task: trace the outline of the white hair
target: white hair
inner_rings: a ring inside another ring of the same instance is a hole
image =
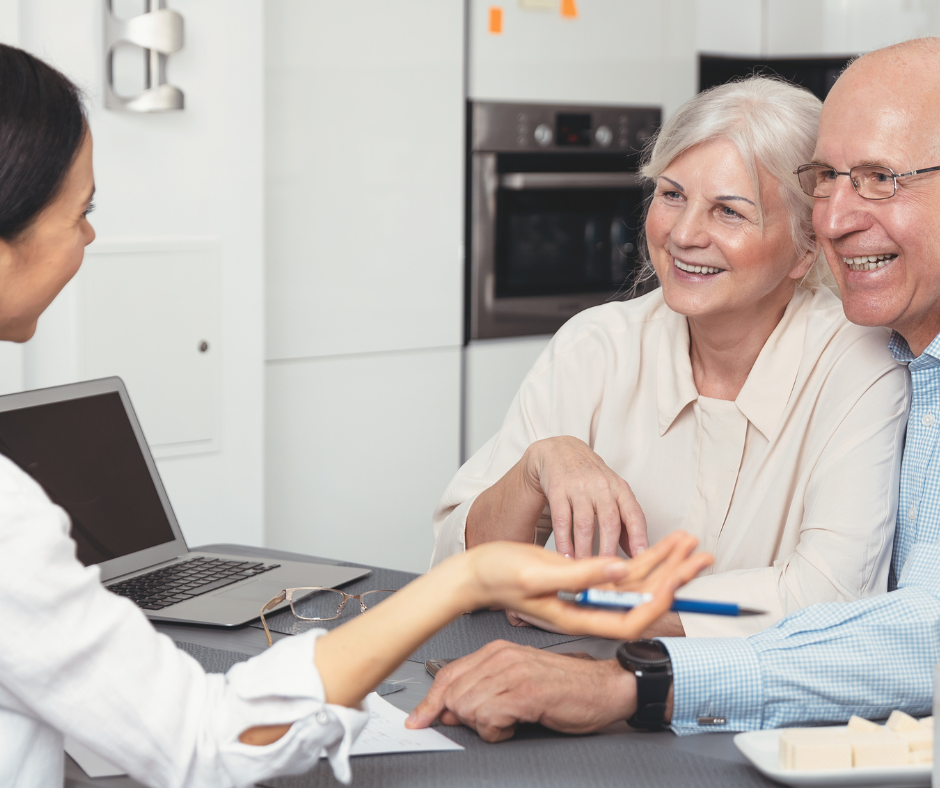
[[[760,199],[760,175],[763,171],[777,182],[781,201],[790,218],[791,236],[796,257],[801,258],[810,250],[817,254],[812,267],[800,284],[813,291],[822,286],[834,288],[834,281],[823,256],[818,250],[812,226],[813,198],[804,194],[793,171],[800,165],[811,161],[816,142],[821,102],[810,92],[779,79],[762,76],[752,76],[706,90],[685,103],[662,127],[645,151],[640,174],[653,183],[672,162],[694,146],[724,138],[734,143],[744,163],[755,194],[762,229],[764,214]],[[638,278],[638,284],[655,276],[643,238],[643,269]]]

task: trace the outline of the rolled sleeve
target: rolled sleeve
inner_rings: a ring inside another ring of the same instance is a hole
[[[733,638],[665,638],[660,640],[668,651],[671,659],[674,679],[672,730],[679,735],[760,729],[762,724],[763,688],[760,663],[756,651],[746,640]],[[725,718],[726,724],[699,724],[699,718]]]
[[[249,774],[268,775],[273,769],[278,773],[297,773],[311,769],[325,752],[337,779],[348,785],[351,779],[349,760],[351,746],[368,721],[368,712],[362,707],[353,709],[324,702],[325,692],[314,662],[315,640],[326,631],[316,630],[280,641],[276,647],[247,662],[237,664],[227,673],[226,680],[239,712],[232,710],[237,721],[229,735],[231,743],[221,749],[220,757],[224,771],[243,780]],[[290,721],[292,725],[288,733],[272,745],[260,747],[241,744],[237,738],[239,732],[256,725],[281,724]]]

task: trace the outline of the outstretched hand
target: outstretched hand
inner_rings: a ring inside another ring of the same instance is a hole
[[[712,557],[703,553],[693,554],[698,540],[681,531],[671,534],[636,558],[630,560],[602,557],[574,561],[537,547],[512,543],[491,543],[482,545],[467,552],[474,588],[469,591],[474,607],[503,606],[551,624],[556,631],[620,639],[635,638],[650,624],[669,609],[676,590],[712,563]],[[615,586],[619,589],[653,594],[651,601],[629,611],[616,612],[582,608],[557,598],[558,590],[576,591],[599,586]]]

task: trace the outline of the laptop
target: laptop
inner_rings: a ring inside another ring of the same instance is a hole
[[[64,508],[71,518],[71,535],[77,546],[77,556],[84,565],[98,565],[102,582],[111,590],[136,602],[151,620],[232,627],[258,618],[262,606],[286,587],[336,587],[370,574],[368,569],[314,563],[273,560],[253,560],[245,557],[189,550],[121,378],[113,377],[0,397],[0,452],[37,481],[53,502]]]

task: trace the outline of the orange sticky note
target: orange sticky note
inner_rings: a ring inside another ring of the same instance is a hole
[[[561,7],[561,16],[567,18],[578,18],[578,10],[576,0],[562,0]]]
[[[501,34],[503,31],[503,8],[496,6],[489,7],[488,24],[488,32],[492,34]]]

